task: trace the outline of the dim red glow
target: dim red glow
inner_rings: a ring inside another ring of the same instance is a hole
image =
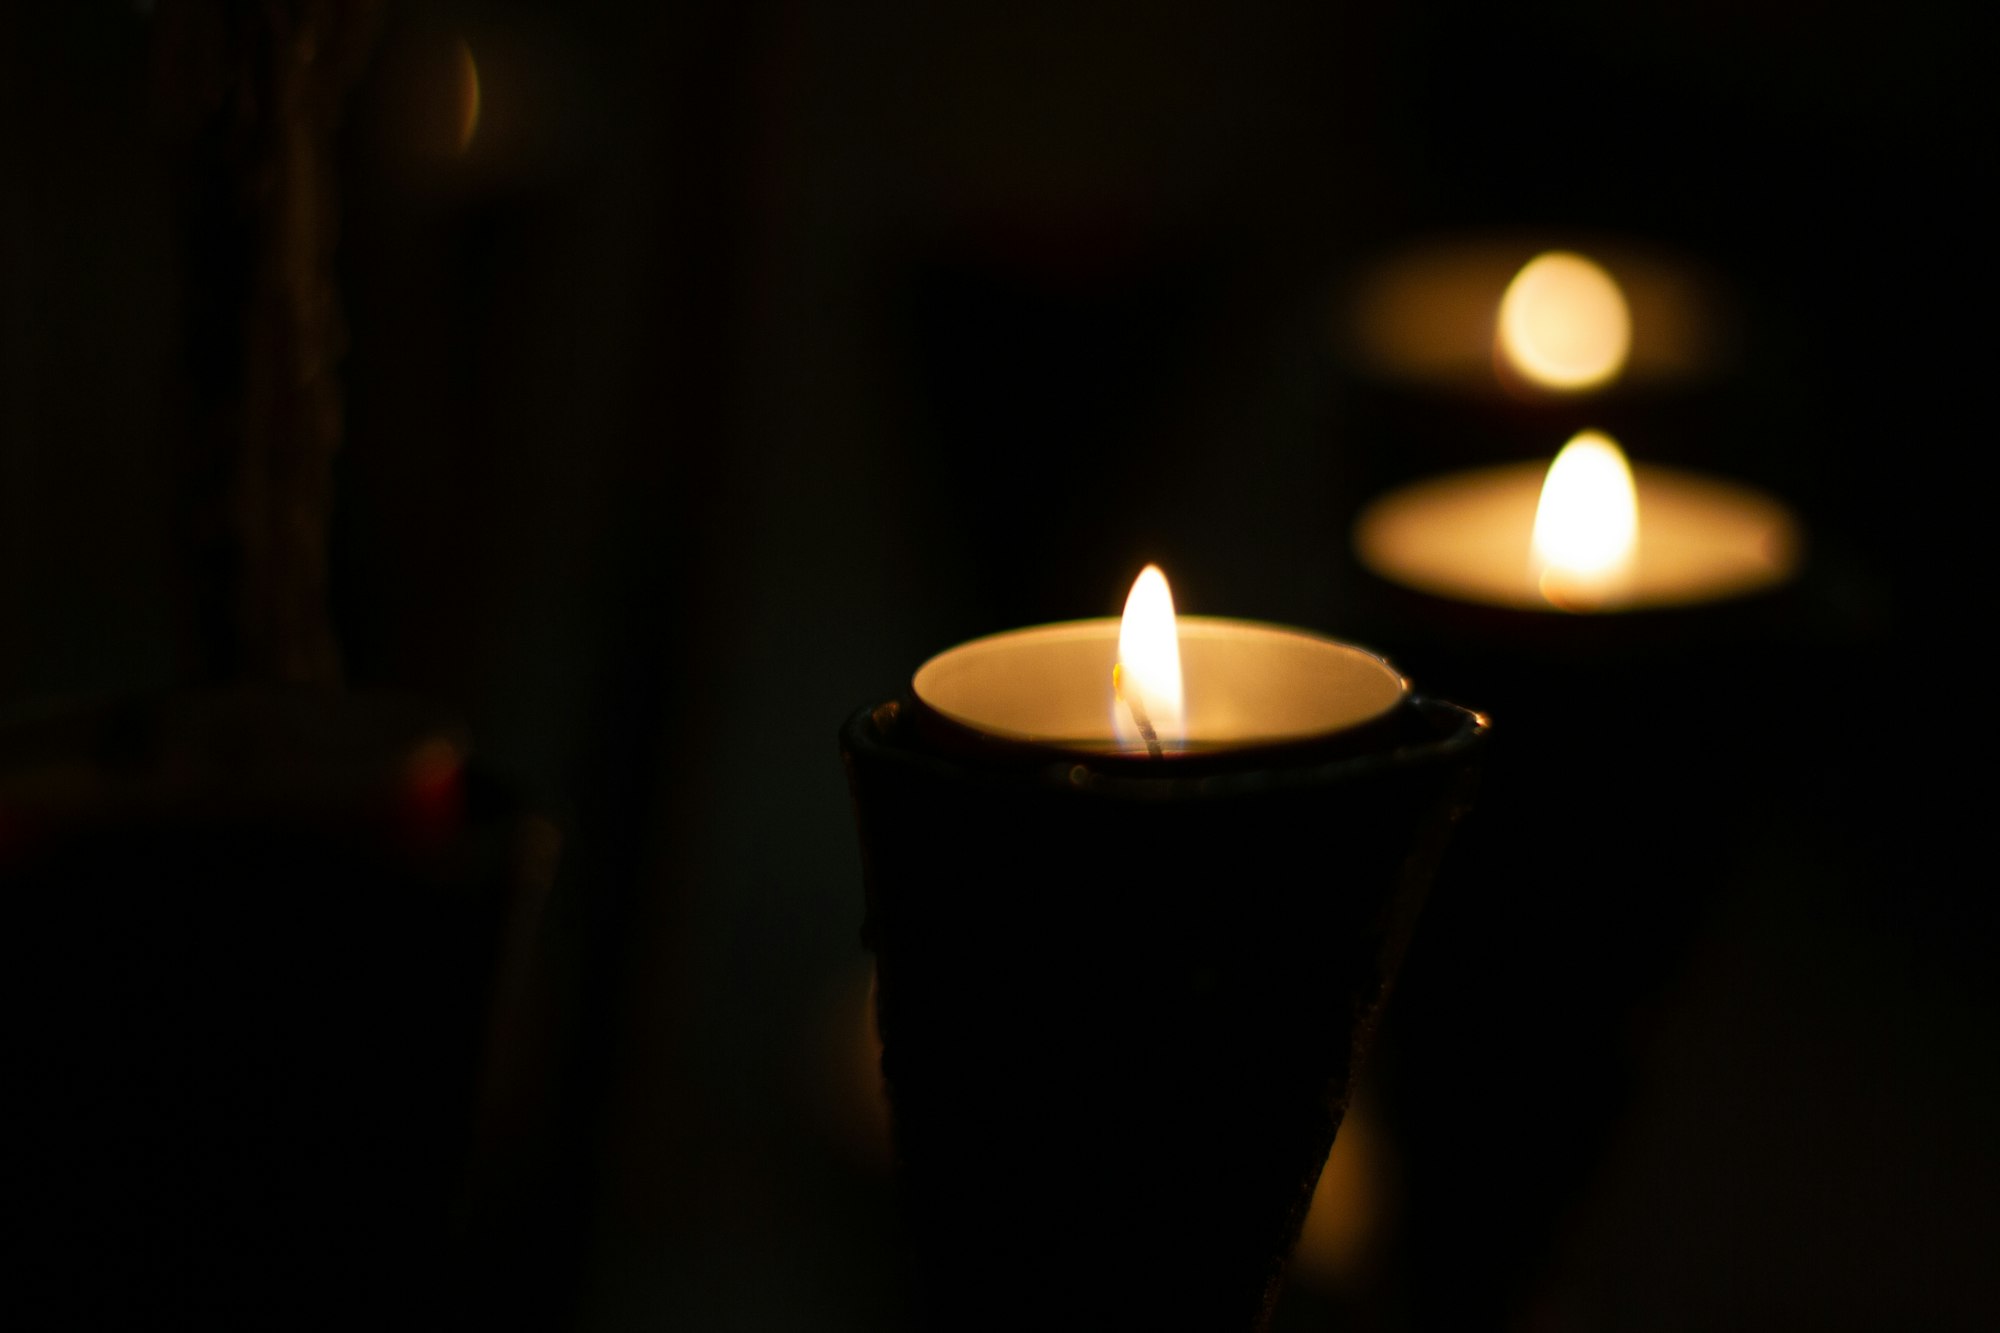
[[[455,834],[463,809],[463,758],[457,746],[448,740],[434,736],[417,744],[405,762],[399,812],[404,830],[418,845],[439,846]]]

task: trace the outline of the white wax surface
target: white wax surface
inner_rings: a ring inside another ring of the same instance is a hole
[[[1345,730],[1389,713],[1407,694],[1407,684],[1391,665],[1360,648],[1286,627],[1210,617],[1182,616],[1178,625],[1186,703],[1186,749],[1207,751],[1297,741]],[[1117,658],[1119,620],[1107,618],[1031,627],[990,636],[948,650],[920,666],[912,682],[918,698],[944,716],[988,735],[1098,754],[1122,749],[1114,733],[1112,670]]]
[[[1535,512],[1548,465],[1540,461],[1444,475],[1389,493],[1364,510],[1354,529],[1355,550],[1365,566],[1386,579],[1438,597],[1502,607],[1554,611],[1541,594],[1530,548]],[[1800,545],[1799,526],[1784,504],[1749,487],[1689,472],[1642,464],[1633,467],[1638,496],[1638,545],[1626,594],[1604,611],[1694,604],[1744,595],[1785,582],[1796,571]]]

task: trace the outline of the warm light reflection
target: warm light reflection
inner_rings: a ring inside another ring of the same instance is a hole
[[[849,1030],[843,1070],[850,1090],[848,1131],[854,1148],[869,1160],[886,1166],[889,1158],[890,1119],[881,1066],[882,1047],[876,1018],[878,979],[872,968],[858,1014],[861,1021]]]
[[[1597,431],[1584,431],[1575,436],[1555,458],[1544,482],[1532,530],[1531,551],[1541,593],[1551,604],[1570,610],[1586,610],[1620,599],[1628,589],[1637,546],[1638,524],[1636,487],[1624,454],[1613,440]]]
[[[1375,1271],[1384,1234],[1391,1229],[1397,1184],[1393,1145],[1379,1129],[1371,1104],[1363,1095],[1347,1112],[1322,1170],[1293,1257],[1293,1270],[1306,1282],[1338,1290],[1364,1288]]]
[[[1113,714],[1117,737],[1125,748],[1145,748],[1154,753],[1181,745],[1185,736],[1181,660],[1174,606],[1165,576],[1157,566],[1148,565],[1136,579],[1125,605],[1118,641],[1118,661],[1113,672]]]
[[[1498,342],[1507,363],[1522,376],[1542,387],[1565,391],[1586,389],[1608,381],[1623,369],[1631,343],[1631,317],[1624,295],[1610,274],[1591,260],[1572,252],[1552,251],[1534,258],[1517,274],[1504,293],[1499,310]]]
[[[468,150],[477,131],[481,109],[481,86],[478,68],[468,45],[461,39],[456,46],[456,62],[459,92],[459,112],[455,151],[462,155]]]

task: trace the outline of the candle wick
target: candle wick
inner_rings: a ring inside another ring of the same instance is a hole
[[[1163,749],[1156,732],[1136,693],[1129,697],[1122,688],[1123,676],[1122,663],[1114,664],[1113,679],[1115,696],[1128,708],[1135,725],[1146,745],[1150,757],[1163,758]]]

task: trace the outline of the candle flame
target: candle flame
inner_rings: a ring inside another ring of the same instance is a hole
[[[1143,746],[1154,754],[1181,744],[1185,737],[1183,690],[1177,625],[1171,594],[1165,576],[1157,566],[1149,565],[1138,575],[1127,599],[1120,628],[1117,663],[1113,671],[1113,714],[1116,733],[1122,746],[1133,749]]]
[[[1598,431],[1582,431],[1568,442],[1551,465],[1540,496],[1531,539],[1532,558],[1542,594],[1551,604],[1569,610],[1589,610],[1620,598],[1629,588],[1638,532],[1636,488],[1626,459],[1616,442]]]
[[[1498,344],[1509,365],[1532,383],[1547,389],[1572,392],[1603,384],[1618,374],[1626,362],[1631,340],[1631,316],[1619,284],[1600,265],[1577,253],[1553,251],[1538,256],[1523,267],[1506,289],[1499,310]]]

